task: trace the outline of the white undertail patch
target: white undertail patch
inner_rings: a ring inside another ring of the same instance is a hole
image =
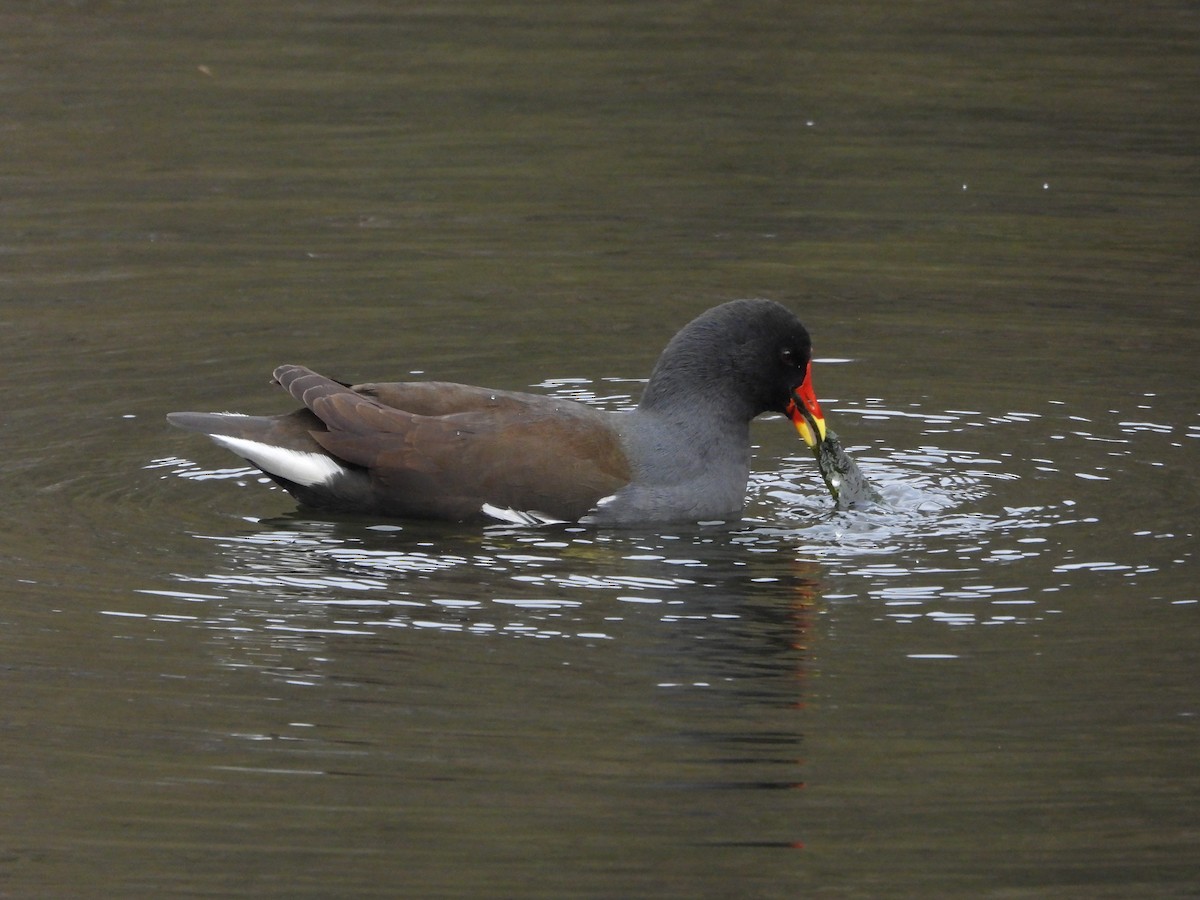
[[[309,487],[328,483],[339,476],[347,474],[349,470],[334,459],[321,453],[293,450],[247,439],[211,433],[210,438],[216,443],[254,464],[268,473],[298,484]]]

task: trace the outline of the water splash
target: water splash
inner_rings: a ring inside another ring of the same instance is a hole
[[[747,517],[740,523],[650,531],[606,531],[576,526],[466,528],[444,525],[307,518],[301,514],[274,521],[247,520],[236,533],[195,535],[215,549],[211,571],[173,575],[172,584],[146,588],[166,604],[162,621],[203,625],[245,644],[253,634],[270,643],[371,635],[397,628],[479,636],[584,641],[618,640],[632,624],[726,623],[744,617],[750,598],[816,597],[822,604],[869,603],[896,626],[927,622],[948,628],[1025,626],[1059,614],[1056,595],[1085,581],[1105,589],[1119,582],[1151,579],[1164,568],[1194,564],[1194,525],[1186,514],[1170,517],[1170,508],[1114,504],[1114,491],[1137,494],[1148,470],[1194,464],[1200,427],[1146,415],[1072,410],[1059,402],[1040,411],[925,410],[915,403],[899,410],[878,398],[835,408],[846,433],[872,436],[871,443],[848,447],[883,501],[857,509],[832,508],[810,456],[763,454],[749,485]],[[207,469],[173,456],[149,464],[165,476],[196,480],[223,479],[259,492],[261,478],[253,469]],[[547,384],[548,389],[603,406],[625,406],[627,394],[597,396],[586,383]],[[1095,536],[1101,523],[1123,539],[1097,546]]]

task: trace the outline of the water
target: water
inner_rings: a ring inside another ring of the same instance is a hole
[[[0,243],[0,337],[5,389],[0,530],[0,891],[17,896],[143,895],[302,896],[1193,896],[1200,891],[1196,529],[1200,507],[1196,373],[1196,10],[1171,2],[1089,16],[1036,4],[816,7],[360,4],[332,8],[294,4],[78,6],[4,13],[5,231]],[[557,393],[613,409],[629,405],[666,338],[699,310],[736,296],[772,296],[797,310],[815,337],[814,386],[828,420],[885,503],[839,512],[786,419],[759,422],[747,519],[736,526],[623,531],[416,524],[306,515],[233,457],[162,422],[169,409],[288,410],[268,372],[290,361],[351,381],[422,376]]]

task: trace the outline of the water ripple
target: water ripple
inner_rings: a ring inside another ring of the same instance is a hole
[[[1039,411],[927,410],[915,403],[896,408],[879,399],[831,404],[843,433],[872,436],[871,443],[847,447],[885,500],[880,506],[850,511],[833,510],[810,457],[767,451],[750,481],[747,518],[735,525],[694,526],[663,531],[606,531],[573,526],[534,529],[502,525],[486,528],[308,518],[300,513],[277,520],[246,520],[236,532],[195,534],[211,549],[209,572],[176,573],[168,585],[148,586],[145,593],[162,599],[161,621],[277,640],[284,636],[352,639],[396,628],[501,637],[594,641],[617,639],[634,625],[736,620],[747,614],[739,604],[763,592],[787,604],[789,596],[816,597],[824,604],[869,603],[898,627],[928,622],[945,628],[1021,626],[1060,614],[1053,597],[1065,588],[1090,579],[1100,589],[1194,563],[1195,525],[1185,510],[1196,508],[1195,478],[1165,486],[1194,505],[1132,504],[1127,499],[1158,484],[1160,470],[1195,472],[1195,444],[1178,438],[1197,435],[1200,426],[1114,410],[1072,410],[1058,401]],[[262,478],[247,468],[209,469],[173,456],[149,464],[168,478],[223,481],[260,493]],[[628,405],[628,394],[597,393],[589,382],[561,380],[544,385],[559,394],[609,407]],[[1185,603],[1195,598],[1171,595],[1168,602]],[[1117,536],[1098,544],[1097,533]]]

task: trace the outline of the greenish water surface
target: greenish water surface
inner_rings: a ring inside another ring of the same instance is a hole
[[[24,4],[1,11],[0,347],[6,399],[0,410],[0,894],[15,896],[758,897],[1188,897],[1200,892],[1198,465],[1197,11],[1194,4],[888,3],[130,3]],[[747,520],[736,527],[643,531],[458,527],[310,517],[219,449],[165,426],[170,409],[286,411],[269,371],[290,361],[350,382],[425,377],[556,393],[614,409],[633,403],[658,351],[679,325],[712,304],[751,295],[789,304],[815,335],[814,383],[829,422],[887,503],[835,511],[814,462],[785,420],[759,422]]]

